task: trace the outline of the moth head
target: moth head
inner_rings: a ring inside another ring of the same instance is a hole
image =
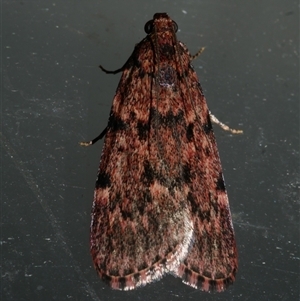
[[[156,13],[153,17],[153,19],[148,21],[145,25],[144,28],[144,29],[147,34],[151,34],[155,29],[156,24],[161,23],[165,23],[162,25],[165,25],[165,28],[169,28],[169,26],[168,26],[171,21],[172,25],[172,26],[175,33],[178,31],[178,26],[176,22],[170,19],[170,17],[165,13]]]

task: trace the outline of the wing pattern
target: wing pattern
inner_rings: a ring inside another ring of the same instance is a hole
[[[144,27],[148,34],[135,48],[132,54],[122,69],[123,73],[113,101],[97,178],[92,211],[91,232],[90,237],[93,262],[99,275],[115,289],[128,290],[151,282],[168,273],[181,277],[186,284],[207,291],[214,290],[221,291],[234,281],[237,268],[237,253],[227,194],[223,178],[221,165],[207,105],[197,76],[190,63],[190,55],[186,47],[178,41],[175,34],[177,26],[165,13],[157,14]]]

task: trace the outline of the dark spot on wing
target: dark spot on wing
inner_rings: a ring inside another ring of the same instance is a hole
[[[186,135],[188,141],[191,142],[194,137],[194,124],[192,123],[190,123],[187,128]]]
[[[143,180],[144,181],[149,185],[153,183],[155,178],[156,178],[155,172],[154,171],[152,167],[149,162],[150,161],[145,161],[144,164],[144,172],[142,176]]]
[[[191,181],[191,169],[189,165],[188,164],[184,164],[186,165],[183,165],[182,172],[183,179],[185,183],[190,183]]]
[[[134,276],[133,276],[136,282],[139,282],[140,278],[140,274],[139,273],[135,273]]]
[[[209,112],[207,116],[207,120],[206,124],[203,125],[203,128],[206,134],[209,135],[212,130],[212,126],[209,114]]]
[[[191,208],[193,214],[196,214],[198,212],[199,208],[198,204],[195,201],[194,197],[190,191],[187,196],[187,200],[190,204]]]
[[[125,290],[124,289],[126,286],[126,278],[124,277],[120,277],[118,278],[119,282],[119,287],[121,290]]]
[[[110,187],[111,185],[110,175],[104,172],[99,172],[98,176],[97,177],[96,184],[96,188],[103,188]]]
[[[108,127],[111,131],[116,132],[122,130],[124,130],[126,127],[126,125],[122,119],[114,114],[115,113],[111,113],[108,124]]]
[[[149,125],[148,123],[146,124],[139,121],[137,124],[138,135],[140,140],[146,140],[148,136],[149,130]]]
[[[131,221],[132,219],[132,212],[127,209],[120,209],[120,212],[124,220],[130,219]]]
[[[219,190],[224,191],[226,190],[225,185],[225,184],[222,173],[220,173],[218,179],[217,178],[216,189]]]

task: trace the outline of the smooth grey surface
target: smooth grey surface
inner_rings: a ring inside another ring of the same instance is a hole
[[[2,16],[1,159],[1,300],[257,300],[299,300],[299,44],[299,24],[298,1],[287,0],[209,1],[69,1],[12,1],[2,0]],[[130,55],[135,45],[146,35],[143,30],[144,24],[157,12],[167,12],[177,23],[180,29],[178,36],[194,54],[203,45],[207,49],[194,63],[211,110],[219,119],[233,127],[244,129],[244,135],[233,136],[215,127],[216,134],[229,195],[236,233],[239,255],[239,269],[236,282],[227,292],[210,294],[194,290],[172,276],[166,276],[160,281],[131,292],[113,291],[98,278],[92,266],[89,251],[89,226],[94,184],[102,146],[102,141],[90,148],[79,148],[78,141],[94,138],[106,125],[114,93],[120,76],[103,74],[97,67],[100,63],[112,70],[121,67]]]

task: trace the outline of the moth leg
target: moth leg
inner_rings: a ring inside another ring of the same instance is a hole
[[[202,54],[202,53],[205,49],[205,47],[203,47],[194,55],[190,55],[190,60],[193,60]]]
[[[80,142],[78,143],[82,146],[89,146],[94,144],[99,140],[103,138],[107,132],[108,128],[107,126],[97,137],[89,141],[84,142]],[[116,70],[112,71],[106,69],[100,65],[99,66],[100,69],[104,72],[108,74],[116,74],[123,71],[127,63],[127,61],[124,66]]]
[[[82,146],[89,146],[94,144],[99,140],[103,138],[107,132],[108,128],[107,126],[97,137],[89,141],[84,142],[80,142],[78,143]],[[123,71],[126,67],[128,63],[128,60],[124,65],[124,66],[116,70],[112,71],[106,69],[100,65],[99,66],[100,69],[104,72],[108,74],[116,74]]]
[[[89,146],[94,144],[99,140],[103,138],[107,132],[108,128],[107,126],[97,137],[92,140],[85,142],[80,142],[78,143],[82,146]]]
[[[113,71],[105,69],[102,65],[99,65],[99,68],[104,72],[107,74],[116,74],[120,72],[123,72],[131,63],[132,65],[132,57],[130,56],[129,58],[122,67],[116,70],[111,70]]]
[[[107,74],[116,74],[123,71],[124,70],[124,66],[116,70],[112,71],[106,69],[100,65],[99,66],[99,67],[101,70]]]
[[[225,124],[221,122],[210,112],[209,113],[210,117],[212,122],[213,122],[220,126],[223,130],[228,131],[229,131],[234,134],[242,134],[243,132],[243,130],[232,129],[230,128]]]

